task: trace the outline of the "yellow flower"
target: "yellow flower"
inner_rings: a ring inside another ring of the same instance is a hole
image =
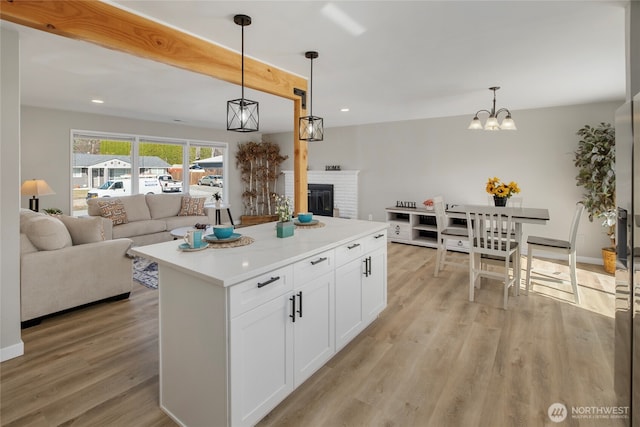
[[[494,178],[489,178],[486,184],[486,192],[494,196],[501,197],[505,197],[509,198],[514,194],[520,193],[520,189],[518,185],[515,181],[511,181],[508,185],[504,183],[497,177],[492,177]]]

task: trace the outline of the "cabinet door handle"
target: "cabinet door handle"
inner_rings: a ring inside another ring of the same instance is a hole
[[[297,294],[299,298],[299,307],[297,311],[297,314],[298,312],[300,318],[302,318],[302,291],[301,291]]]
[[[354,244],[346,247],[350,250],[355,248],[361,245],[358,243],[356,243]]]
[[[296,299],[295,294],[288,299],[292,302],[292,307],[291,314],[288,316],[293,320],[291,321],[295,323],[296,317]]]
[[[372,259],[370,255],[367,259],[368,259],[368,276],[371,276],[372,272],[371,269],[372,263]]]
[[[264,282],[259,282],[257,285],[258,288],[261,288],[267,285],[279,280],[280,278],[280,276],[275,276],[277,277],[272,277],[266,281]]]
[[[380,233],[382,234],[379,234],[373,237],[376,239],[380,239],[378,238],[384,237],[384,234]]]
[[[363,273],[365,277],[368,277],[368,258],[366,258],[363,260],[364,266],[364,273]]]
[[[309,262],[311,263],[311,265],[315,265],[327,260],[329,258],[325,257],[322,257],[314,261]]]

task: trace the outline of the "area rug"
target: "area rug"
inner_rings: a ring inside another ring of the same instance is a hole
[[[142,285],[149,288],[154,289],[158,289],[158,268],[157,263],[142,257],[135,257],[134,260],[133,279]]]

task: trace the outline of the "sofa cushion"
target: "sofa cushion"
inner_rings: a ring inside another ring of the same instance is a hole
[[[102,217],[87,217],[79,218],[63,215],[59,217],[59,218],[67,228],[71,236],[73,245],[77,245],[96,242],[105,240],[103,221]]]
[[[115,199],[110,198],[103,200],[99,200],[97,203],[99,207],[100,211],[100,215],[105,218],[111,219],[114,225],[119,225],[128,223],[128,218],[127,213],[123,204],[120,199]]]
[[[164,220],[167,226],[167,230],[170,231],[175,229],[181,227],[193,226],[198,223],[203,223],[208,222],[201,216],[176,216],[174,217],[165,218]]]
[[[113,227],[113,239],[122,238],[129,238],[143,235],[152,234],[165,231],[167,230],[166,222],[161,220],[148,220],[144,221],[137,221]]]
[[[38,252],[38,248],[34,246],[32,242],[29,239],[26,234],[22,233],[20,233],[20,251],[21,255],[27,254],[29,253]]]
[[[56,250],[72,246],[72,239],[65,225],[57,218],[45,215],[31,218],[25,223],[24,232],[34,246],[40,250]]]
[[[126,211],[129,222],[145,220],[150,220],[151,216],[146,202],[146,198],[144,194],[140,194],[120,198],[123,204]]]
[[[171,217],[177,216],[181,208],[182,195],[176,194],[171,195],[169,194],[150,194],[146,196],[146,200],[150,213],[152,219]]]
[[[192,216],[196,215],[198,216],[202,216],[206,215],[204,209],[204,205],[206,198],[200,197],[182,196],[181,207],[180,211],[177,216]]]
[[[24,226],[29,219],[36,217],[41,217],[46,215],[47,214],[35,212],[29,209],[24,208],[20,208],[20,229],[23,233],[24,229]]]

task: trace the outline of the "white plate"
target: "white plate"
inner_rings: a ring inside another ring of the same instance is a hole
[[[242,236],[241,234],[237,233],[233,233],[230,237],[226,238],[217,238],[214,234],[210,234],[203,237],[203,240],[213,243],[224,243],[233,242],[239,240]]]

